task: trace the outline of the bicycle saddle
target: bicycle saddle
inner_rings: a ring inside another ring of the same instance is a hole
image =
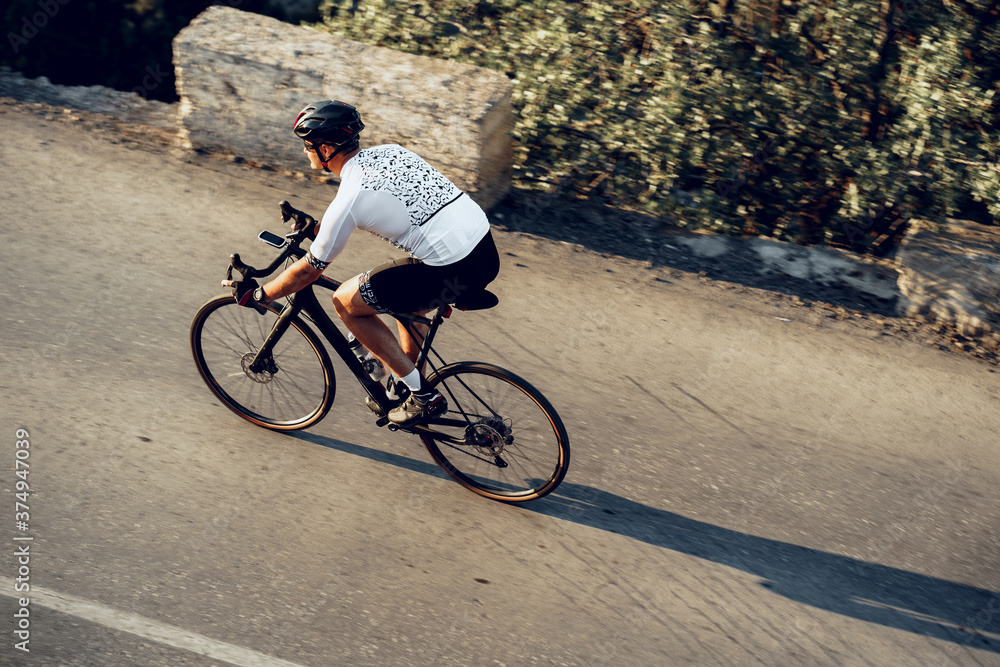
[[[494,294],[488,290],[483,290],[462,295],[458,299],[454,304],[454,308],[464,311],[477,310],[482,310],[492,308],[499,303],[499,298]]]

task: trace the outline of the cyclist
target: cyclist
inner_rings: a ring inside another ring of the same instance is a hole
[[[255,281],[223,281],[223,285],[232,286],[239,304],[252,307],[259,301],[271,301],[296,292],[315,281],[343,249],[351,232],[358,227],[374,234],[408,252],[410,256],[374,268],[344,282],[332,297],[336,311],[354,336],[402,381],[408,392],[389,381],[389,396],[398,403],[388,414],[389,421],[406,427],[446,411],[447,400],[429,385],[415,365],[421,341],[414,340],[400,323],[398,340],[377,314],[394,312],[422,314],[485,288],[499,273],[499,257],[485,212],[476,202],[418,155],[395,144],[360,149],[359,134],[364,127],[356,108],[341,101],[323,100],[306,106],[296,117],[292,130],[304,143],[304,151],[313,170],[322,169],[342,177],[338,192],[320,222],[307,255],[260,288]],[[381,415],[381,409],[369,399],[368,406]]]

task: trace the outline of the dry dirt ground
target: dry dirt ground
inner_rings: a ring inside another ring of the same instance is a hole
[[[777,304],[809,312],[804,318],[816,324],[834,321],[867,337],[888,336],[914,341],[1000,367],[1000,348],[994,339],[969,339],[945,324],[922,322],[896,315],[896,300],[881,299],[862,292],[805,281],[779,272],[761,272],[759,260],[750,247],[737,244],[734,250],[716,258],[699,257],[671,239],[691,233],[665,224],[661,219],[640,212],[618,209],[608,205],[516,188],[491,211],[491,221],[497,228],[579,246],[581,250],[645,265],[657,279],[666,282],[701,281],[717,289],[735,293],[763,306]],[[107,115],[0,97],[0,116],[12,107],[33,113],[46,120],[77,124],[83,132],[100,135],[111,143],[162,153],[213,169],[243,171],[249,179],[258,171],[280,171],[302,180],[329,181],[332,195],[337,181],[333,177],[301,172],[285,172],[235,156],[186,151],[178,147],[175,134],[165,129],[124,123]],[[69,147],[51,147],[55,150],[73,150]]]

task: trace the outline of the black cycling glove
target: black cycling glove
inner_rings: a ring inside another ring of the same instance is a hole
[[[257,306],[258,304],[254,297],[255,290],[260,286],[254,278],[238,281],[233,284],[233,295],[240,306],[252,308]]]

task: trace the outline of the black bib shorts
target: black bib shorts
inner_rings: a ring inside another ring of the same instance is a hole
[[[498,276],[500,264],[499,256],[492,234],[488,232],[469,255],[455,263],[443,266],[430,266],[419,260],[411,257],[399,259],[379,266],[362,274],[359,280],[359,291],[365,303],[380,313],[408,313],[424,311],[455,303],[461,296],[482,290]]]

